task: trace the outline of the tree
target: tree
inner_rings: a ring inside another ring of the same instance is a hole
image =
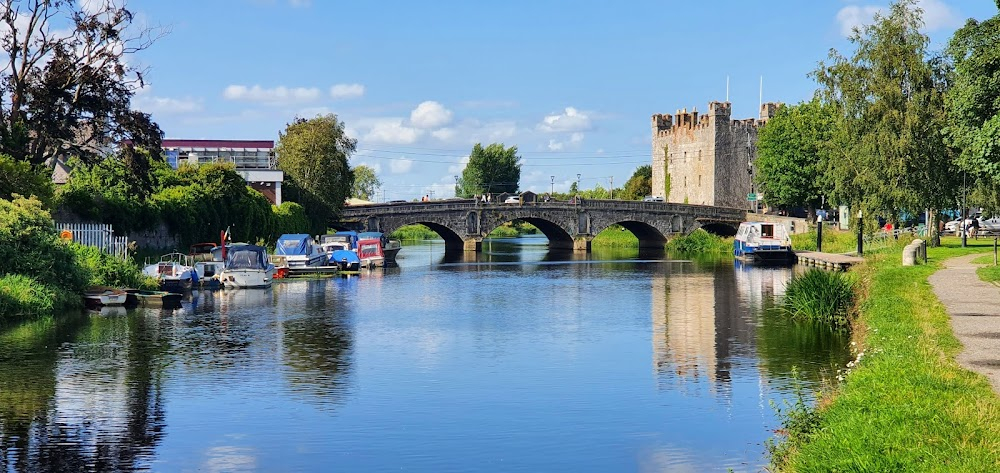
[[[646,196],[651,194],[652,165],[644,165],[638,167],[631,177],[625,184],[620,196],[621,199],[628,200],[641,200]]]
[[[304,206],[314,225],[314,230],[324,232],[329,218],[339,213],[354,184],[354,177],[348,164],[348,158],[355,150],[357,141],[344,134],[344,124],[333,114],[308,119],[297,118],[280,134],[275,150],[278,168],[284,171],[289,182],[289,199],[297,202]]]
[[[380,187],[382,183],[377,176],[375,172],[371,167],[364,165],[359,165],[353,168],[354,182],[351,194],[354,198],[365,200],[371,200],[375,193],[376,189]]]
[[[973,19],[968,20],[965,26],[957,31],[949,43],[947,53],[954,66],[951,85],[946,97],[949,122],[947,133],[951,143],[959,149],[958,165],[977,186],[974,196],[979,202],[994,211],[998,211],[1000,180],[1000,49],[996,48],[1000,41],[1000,13],[981,23]]]
[[[513,193],[518,191],[520,178],[521,166],[518,162],[521,158],[517,154],[517,146],[507,148],[501,143],[494,143],[484,148],[478,142],[474,147],[457,186],[458,196],[468,198],[478,194],[489,193]]]
[[[0,107],[0,152],[36,165],[56,156],[77,156],[89,161],[101,156],[110,143],[126,141],[148,150],[155,157],[159,158],[162,133],[149,115],[131,109],[131,98],[144,84],[141,70],[132,65],[131,56],[153,44],[166,31],[152,28],[133,29],[133,13],[124,7],[124,2],[79,2],[67,0],[0,0],[0,41],[7,56],[0,78],[5,99]]]
[[[951,201],[957,188],[951,150],[945,144],[942,131],[945,127],[944,105],[947,71],[946,63],[927,54],[928,38],[919,31],[924,22],[914,0],[901,0],[891,5],[888,16],[876,15],[873,24],[856,29],[849,40],[857,47],[850,60],[832,51],[828,63],[821,63],[814,75],[820,85],[819,98],[833,107],[837,118],[831,138],[827,169],[835,202],[851,204],[870,216],[881,215],[893,221],[901,210],[915,215],[926,208],[938,208]]]
[[[831,129],[836,119],[833,108],[816,100],[792,106],[782,106],[758,133],[755,181],[765,195],[769,205],[785,207],[806,207],[812,216],[821,201],[821,196],[826,193],[824,178],[827,164],[828,144],[831,137]]]

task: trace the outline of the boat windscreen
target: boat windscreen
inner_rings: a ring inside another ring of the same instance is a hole
[[[231,252],[227,257],[226,265],[227,269],[261,269],[265,268],[265,254],[261,251],[246,249],[238,249]]]

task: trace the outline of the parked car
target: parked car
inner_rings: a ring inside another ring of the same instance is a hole
[[[503,203],[506,204],[519,204],[521,203],[520,196],[514,195],[516,196],[510,196],[505,199]]]
[[[665,202],[665,200],[663,196],[647,196],[643,198],[644,203],[645,202]]]
[[[1000,233],[1000,217],[995,217],[988,219],[977,217],[979,224],[979,233]],[[962,220],[953,220],[945,223],[944,228],[946,233],[958,233],[961,229]],[[966,228],[971,227],[972,218],[966,220]]]

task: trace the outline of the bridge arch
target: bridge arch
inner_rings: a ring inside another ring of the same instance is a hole
[[[667,237],[657,228],[649,223],[632,220],[623,220],[608,225],[603,228],[593,228],[594,236],[616,224],[620,225],[638,238],[639,242],[639,248],[644,249],[663,249],[667,241]]]
[[[736,235],[738,228],[729,223],[719,222],[707,222],[709,223],[704,223],[699,227],[710,233],[723,237],[732,237]]]
[[[487,235],[497,228],[505,223],[520,220],[528,223],[538,228],[541,233],[546,236],[549,241],[549,248],[560,249],[572,249],[574,240],[572,235],[564,228],[560,225],[547,219],[536,217],[522,217],[520,218],[512,218],[500,223],[499,219],[491,221],[482,228],[482,234]]]

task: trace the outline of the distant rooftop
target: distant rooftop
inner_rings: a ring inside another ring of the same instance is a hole
[[[274,149],[274,140],[203,140],[181,139],[163,139],[161,146],[164,148],[243,148]]]

